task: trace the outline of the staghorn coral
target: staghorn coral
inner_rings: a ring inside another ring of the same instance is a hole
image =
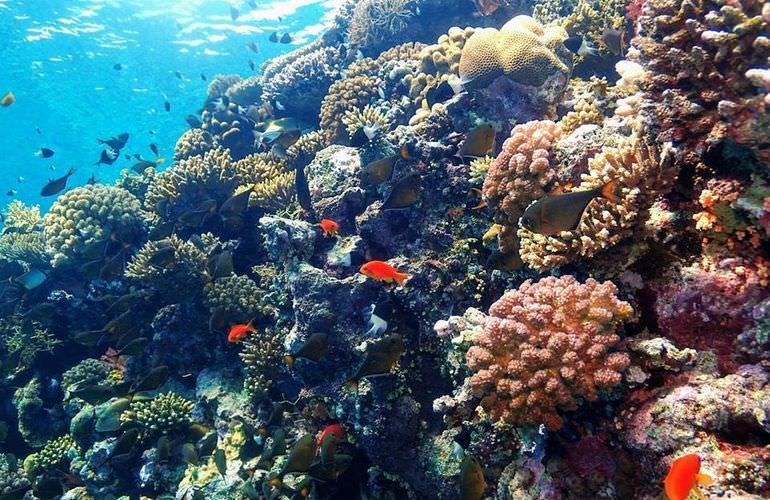
[[[346,142],[347,136],[342,118],[347,111],[366,106],[377,96],[381,83],[378,77],[363,75],[358,75],[344,78],[332,84],[327,95],[323,100],[320,111],[320,126],[326,145]]]
[[[143,233],[143,214],[139,200],[126,190],[118,187],[103,185],[87,185],[73,189],[58,197],[43,219],[44,233],[46,241],[46,251],[51,258],[51,265],[54,267],[76,263],[85,258],[89,247],[112,239],[127,243],[131,242]]]
[[[273,376],[278,372],[282,365],[284,350],[282,344],[282,335],[278,335],[279,330],[259,329],[248,336],[243,342],[243,350],[239,354],[244,363],[245,378],[244,383],[244,388],[251,398],[257,400],[262,399],[267,391],[273,385]]]
[[[57,345],[62,343],[49,329],[45,328],[37,321],[25,321],[17,316],[11,316],[0,319],[0,341],[4,349],[17,359],[15,366],[16,372],[31,368],[38,355],[44,352],[52,353]]]
[[[754,83],[760,83],[752,69],[766,67],[770,48],[770,23],[762,15],[767,3],[757,0],[729,3],[708,0],[698,1],[653,0],[645,3],[638,36],[634,38],[630,58],[642,65],[649,75],[639,83],[660,129],[658,141],[672,141],[678,144],[684,165],[708,173],[718,166],[705,160],[703,155],[711,148],[726,140],[748,148],[758,157],[770,161],[770,154],[764,146],[770,125],[765,97]]]
[[[343,58],[338,47],[320,46],[312,51],[295,58],[268,79],[264,79],[264,85],[262,96],[263,102],[279,103],[282,108],[281,113],[290,116],[318,116],[323,98],[327,93],[331,84],[341,76],[340,62]]]
[[[28,206],[18,200],[12,200],[2,212],[4,218],[3,223],[5,228],[12,229],[19,232],[28,233],[36,230],[41,221],[40,209],[38,205]]]
[[[213,148],[213,139],[210,133],[203,129],[196,129],[186,130],[177,141],[174,151],[174,161],[178,162],[193,156],[202,155]]]
[[[525,263],[538,270],[551,269],[579,259],[590,258],[630,237],[646,222],[648,211],[656,199],[670,189],[678,173],[670,146],[665,146],[660,155],[636,137],[621,139],[617,146],[606,147],[588,162],[589,173],[582,175],[582,182],[575,190],[587,190],[601,186],[613,179],[617,182],[616,194],[618,204],[599,197],[590,202],[576,229],[549,236],[541,235],[519,226],[520,254]]]
[[[477,186],[483,186],[484,182],[495,159],[489,156],[485,156],[472,160],[469,167],[470,171],[470,180],[472,185]]]
[[[23,463],[23,467],[28,476],[31,480],[38,476],[47,472],[52,472],[63,467],[68,463],[70,459],[68,455],[71,449],[78,447],[70,435],[66,434],[58,438],[46,442],[41,450],[26,457]]]
[[[510,226],[516,225],[524,210],[532,201],[540,198],[553,188],[558,175],[550,163],[550,150],[553,144],[561,135],[560,125],[548,120],[530,122],[514,127],[509,138],[505,140],[501,152],[490,166],[483,185],[482,194],[488,205],[495,213],[495,219],[498,223]]]
[[[0,234],[0,257],[9,260],[21,261],[33,266],[47,265],[48,258],[45,249],[45,240],[40,223],[42,219],[38,206],[28,206],[19,200],[14,200],[3,210],[4,224],[3,230]]]
[[[137,426],[145,435],[163,434],[187,426],[190,422],[190,415],[194,406],[192,402],[172,392],[165,392],[148,401],[132,401],[128,409],[120,415],[121,424],[125,426]]]
[[[415,0],[363,0],[357,3],[352,14],[348,28],[348,41],[352,47],[367,51],[375,51],[395,38],[407,28],[409,18],[414,16],[416,7],[420,3]]]
[[[287,209],[290,205],[295,193],[295,173],[289,166],[288,161],[267,153],[251,155],[235,163],[234,167],[243,183],[236,189],[235,194],[247,189],[253,190],[249,200],[249,206],[258,206],[265,210],[276,211]],[[300,154],[301,149],[296,149],[291,154]]]
[[[252,279],[247,276],[236,275],[216,280],[206,292],[206,303],[211,310],[221,309],[230,322],[237,323],[244,323],[259,317],[273,317],[273,311],[264,303],[262,291]]]
[[[468,381],[473,394],[481,398],[481,405],[495,421],[501,420],[516,425],[528,424],[535,425],[543,424],[554,430],[562,427],[563,421],[558,411],[572,411],[578,407],[578,397],[596,401],[600,389],[616,386],[621,382],[621,372],[630,364],[626,353],[612,352],[621,339],[615,332],[618,325],[632,316],[633,312],[629,303],[617,299],[617,288],[610,281],[601,283],[589,278],[583,285],[570,275],[559,278],[547,277],[535,283],[527,281],[516,290],[506,292],[491,308],[482,333],[476,334],[466,356],[468,366],[475,372]]]
[[[568,77],[571,68],[562,60],[564,56],[560,49],[564,49],[562,42],[568,38],[566,32],[558,26],[543,26],[529,16],[517,16],[504,25],[501,29],[487,28],[476,30],[463,47],[459,65],[459,74],[465,87],[471,89],[485,88],[497,78],[504,75],[515,82],[529,86],[539,87],[555,75],[562,74]]]

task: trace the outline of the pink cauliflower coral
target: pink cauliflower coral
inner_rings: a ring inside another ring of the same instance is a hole
[[[533,201],[545,195],[556,179],[556,173],[550,163],[550,148],[561,135],[560,125],[548,120],[536,121],[521,124],[514,127],[509,138],[504,143],[501,152],[491,165],[483,186],[482,193],[489,206],[496,211],[496,220],[502,224],[515,225],[526,207]]]
[[[516,290],[508,291],[492,306],[483,331],[474,335],[474,344],[467,352],[467,364],[475,372],[469,381],[474,395],[481,398],[481,405],[490,412],[493,420],[502,420],[514,424],[545,424],[549,429],[558,430],[564,424],[558,412],[576,410],[578,397],[595,401],[598,389],[619,385],[621,373],[629,364],[629,357],[623,352],[611,352],[621,339],[615,332],[617,324],[632,317],[633,311],[629,304],[616,298],[617,289],[612,282],[600,283],[590,278],[583,285],[570,275],[559,278],[547,277],[535,283],[527,281]]]

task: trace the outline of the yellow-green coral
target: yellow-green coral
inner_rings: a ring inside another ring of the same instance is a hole
[[[385,115],[377,108],[367,104],[364,108],[355,108],[351,110],[347,110],[343,116],[342,120],[346,127],[351,140],[355,135],[361,131],[368,137],[372,138],[376,135],[384,134],[389,127],[389,123]]]
[[[266,306],[263,300],[263,293],[252,279],[247,276],[238,275],[227,277],[216,280],[206,293],[206,302],[210,309],[222,309],[229,321],[236,323],[242,323],[253,319],[258,316],[272,316],[272,310]]]
[[[463,47],[459,67],[459,73],[464,85],[470,89],[484,88],[498,77],[504,75],[516,82],[532,86],[541,86],[552,76],[560,73],[568,76],[570,69],[563,60],[564,56],[559,50],[567,36],[566,32],[558,26],[543,26],[529,16],[517,16],[504,25],[501,29],[487,28],[477,30],[468,40]]]
[[[32,479],[39,475],[49,471],[62,468],[69,460],[68,455],[71,449],[76,449],[76,445],[73,439],[70,435],[63,435],[61,437],[48,441],[41,450],[26,457],[23,463],[23,467],[29,478]]]
[[[484,156],[473,160],[470,164],[470,177],[471,183],[475,186],[482,186],[490,168],[495,158],[488,156]]]
[[[39,353],[44,352],[53,352],[54,347],[62,342],[56,336],[36,321],[24,321],[15,315],[7,318],[0,319],[0,337],[4,349],[18,358],[16,369],[20,371],[30,367]]]
[[[78,262],[92,245],[114,239],[127,242],[143,231],[143,214],[139,200],[125,189],[104,185],[86,185],[74,189],[60,196],[53,204],[43,220],[46,250],[54,267]]]
[[[10,260],[21,261],[31,265],[44,265],[48,259],[45,250],[45,240],[40,222],[42,220],[38,206],[28,206],[17,200],[13,200],[3,212],[4,220],[4,227],[0,237],[0,257]]]
[[[295,173],[289,167],[288,161],[268,153],[261,153],[250,155],[237,162],[234,166],[243,182],[235,191],[234,195],[246,189],[252,190],[249,200],[249,206],[258,206],[266,210],[277,211],[287,208],[291,203],[295,193]],[[297,154],[298,150],[294,150],[291,154]]]
[[[205,130],[196,128],[188,130],[183,133],[177,141],[174,151],[174,161],[178,162],[189,157],[203,154],[207,151],[213,148],[213,139],[210,133]]]
[[[272,384],[272,377],[281,367],[284,352],[280,336],[274,330],[259,330],[250,334],[243,342],[243,351],[239,354],[244,362],[246,376],[244,382],[244,387],[247,393],[254,399],[261,399]]]
[[[559,122],[563,135],[567,136],[582,125],[587,124],[601,124],[605,118],[597,108],[594,103],[580,98],[575,105],[573,110],[567,113]]]
[[[146,282],[151,282],[168,279],[179,279],[187,277],[186,282],[203,281],[207,258],[206,254],[192,243],[183,240],[174,234],[169,237],[161,240],[146,242],[127,265],[125,273],[126,277]],[[160,262],[154,263],[153,259],[158,253],[170,247],[173,248],[173,257],[169,259],[172,263],[164,265]]]
[[[10,229],[21,232],[28,233],[37,229],[41,221],[41,217],[39,205],[29,206],[18,200],[14,200],[8,204],[2,213],[4,217],[4,227]]]
[[[149,401],[132,401],[128,409],[120,415],[120,420],[123,425],[130,426],[136,426],[146,434],[166,433],[172,430],[187,426],[190,422],[190,416],[194,403],[172,392],[161,394]]]
[[[348,28],[348,39],[351,46],[365,49],[379,46],[405,30],[409,19],[414,16],[417,3],[413,0],[363,0],[356,3]]]
[[[320,126],[327,145],[335,143],[343,142],[348,138],[342,118],[347,111],[362,107],[370,103],[378,94],[381,83],[378,77],[366,75],[358,75],[351,77],[344,78],[332,84],[327,95],[322,102],[320,114]]]

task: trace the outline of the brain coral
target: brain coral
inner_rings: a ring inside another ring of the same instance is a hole
[[[542,270],[560,266],[579,259],[589,258],[631,236],[647,219],[648,212],[653,203],[663,194],[667,193],[677,176],[678,171],[673,160],[673,149],[667,144],[659,154],[637,137],[621,139],[617,146],[606,147],[588,162],[589,173],[582,175],[582,182],[574,191],[589,190],[603,185],[613,179],[617,182],[615,193],[618,199],[617,204],[600,197],[590,202],[576,229],[548,236],[532,232],[521,226],[518,230],[522,260],[533,268]]]
[[[481,404],[495,421],[501,420],[515,425],[528,424],[536,425],[543,424],[554,430],[562,427],[563,421],[558,412],[576,410],[578,397],[596,401],[598,390],[619,385],[621,373],[630,363],[626,353],[611,352],[621,339],[615,332],[618,325],[633,315],[632,306],[616,297],[617,289],[611,281],[600,283],[590,278],[582,285],[573,276],[547,277],[535,283],[527,281],[516,290],[506,292],[491,308],[483,331],[474,335],[473,344],[466,356],[468,366],[475,372],[469,380],[472,393],[481,398]]]
[[[532,86],[541,86],[552,76],[558,73],[569,75],[570,69],[559,56],[564,49],[562,42],[568,38],[563,28],[556,26],[543,27],[529,16],[515,16],[499,30],[492,28],[479,29],[469,38],[463,47],[459,65],[459,73],[464,85],[471,90],[486,87],[499,76],[505,75],[515,82]]]
[[[97,184],[79,187],[59,196],[43,219],[46,250],[51,258],[51,263],[54,267],[76,261],[92,244],[107,241],[113,236],[125,241],[142,232],[143,214],[139,200],[126,190],[118,187]]]

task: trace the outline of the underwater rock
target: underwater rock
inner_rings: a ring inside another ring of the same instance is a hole
[[[265,247],[267,252],[276,263],[292,267],[303,261],[308,261],[314,252],[315,243],[319,233],[307,222],[294,220],[273,216],[265,216],[258,221],[264,233]]]

